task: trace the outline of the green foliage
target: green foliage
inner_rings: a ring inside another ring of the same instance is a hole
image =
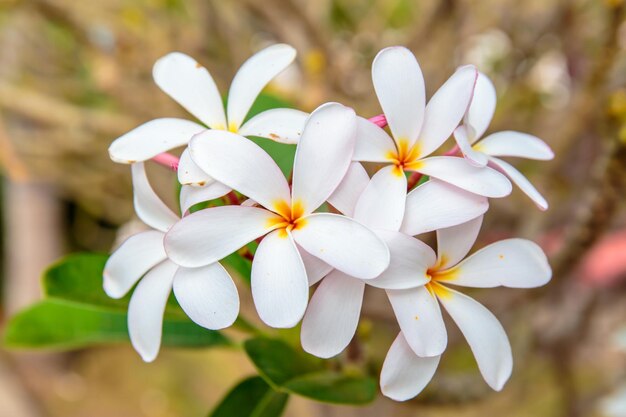
[[[281,416],[288,401],[289,395],[285,393],[276,391],[259,376],[255,376],[244,380],[232,389],[215,409],[207,417],[277,417]]]
[[[264,337],[258,337],[245,342],[244,347],[248,355],[263,378],[277,390],[295,394],[323,402],[343,404],[365,404],[374,400],[376,393],[376,382],[373,378],[345,374],[325,369],[323,361],[293,348],[283,341]]]

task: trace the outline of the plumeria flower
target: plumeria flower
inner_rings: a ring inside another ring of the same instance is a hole
[[[307,116],[304,112],[291,109],[272,109],[261,113],[243,123],[252,105],[263,88],[277,75],[292,63],[296,55],[294,48],[284,44],[276,44],[262,50],[251,57],[243,64],[233,79],[229,92],[226,112],[219,92],[209,72],[192,58],[179,52],[170,53],[157,61],[153,69],[153,78],[160,88],[205,125],[177,118],[161,118],[150,121],[125,134],[112,143],[109,149],[111,160],[122,163],[132,163],[147,160],[177,147],[186,146],[194,135],[207,129],[226,130],[244,136],[258,136],[284,143],[297,143]],[[195,165],[185,149],[178,166],[178,178],[181,183],[212,188],[211,199],[227,194],[230,189],[216,182]]]
[[[442,228],[460,224],[483,214],[488,208],[488,198],[471,193],[437,180],[430,180],[408,193],[406,207],[401,213],[395,213],[395,208],[387,203],[389,195],[397,191],[387,186],[388,177],[379,172],[370,180],[360,163],[353,163],[344,180],[328,201],[339,210],[372,229],[387,243],[390,251],[390,265],[378,278],[367,280],[362,280],[338,270],[333,270],[324,278],[311,299],[302,323],[301,342],[304,350],[319,357],[326,358],[337,355],[346,348],[356,332],[366,283],[382,288],[401,288],[422,286],[428,282],[425,272],[425,265],[421,262],[420,253],[424,244],[412,236]],[[436,354],[443,353],[444,345]]]
[[[527,179],[527,178],[511,165],[498,157],[504,156],[519,157],[537,160],[550,160],[554,158],[554,153],[547,144],[537,137],[524,133],[512,131],[503,131],[491,134],[481,140],[482,136],[491,122],[496,106],[496,95],[495,88],[490,80],[486,75],[479,73],[472,102],[465,116],[464,124],[455,130],[454,136],[460,149],[468,160],[476,166],[484,166],[488,164],[503,173],[513,182],[542,210],[548,209],[548,202]]]
[[[169,295],[172,290],[185,313],[200,326],[214,330],[230,326],[239,314],[239,299],[237,290],[228,272],[217,262],[198,268],[188,268],[180,267],[169,259],[164,248],[165,233],[180,219],[159,198],[149,184],[143,163],[132,164],[135,210],[140,219],[153,229],[129,237],[110,257],[104,267],[103,286],[105,291],[111,298],[121,298],[139,281],[131,297],[128,312],[128,328],[132,345],[146,362],[152,362],[156,357],[160,347],[164,312]],[[183,191],[181,204],[184,212],[197,201],[203,201],[202,191],[189,188]]]
[[[318,108],[307,121],[296,151],[291,190],[282,172],[270,156],[254,143],[230,132],[210,130],[195,136],[190,143],[190,154],[196,164],[214,178],[248,197],[259,206],[226,206],[207,209],[191,214],[171,228],[166,237],[166,250],[170,257],[179,264],[187,267],[197,267],[215,262],[255,239],[264,236],[256,251],[252,265],[251,284],[253,299],[260,317],[267,324],[274,327],[292,327],[302,318],[308,301],[308,277],[304,258],[314,257],[339,270],[360,278],[375,278],[389,265],[389,252],[384,242],[365,226],[345,216],[327,213],[314,213],[327,199],[342,180],[348,169],[353,151],[356,129],[356,118],[353,110],[336,103],[329,103]]]
[[[380,51],[373,63],[372,76],[374,87],[391,132],[392,138],[381,128],[365,119],[359,118],[357,140],[353,160],[383,163],[389,164],[381,169],[388,178],[388,183],[399,191],[389,203],[402,208],[406,196],[407,180],[403,171],[415,171],[443,181],[470,192],[489,197],[503,197],[511,192],[511,184],[503,175],[492,169],[474,167],[462,158],[445,156],[428,157],[448,139],[460,122],[470,103],[478,71],[472,66],[461,66],[442,86],[425,106],[425,87],[420,67],[414,55],[405,47],[390,47]]]
[[[415,263],[419,264],[425,285],[413,286],[401,285],[405,288],[388,289],[387,293],[400,326],[401,332],[392,345],[384,362],[380,382],[383,394],[395,400],[407,400],[417,395],[427,384],[433,376],[439,362],[438,351],[447,344],[447,334],[440,310],[440,302],[464,335],[476,359],[480,371],[487,384],[495,390],[500,390],[508,379],[512,369],[512,357],[510,344],[502,326],[493,314],[476,301],[449,286],[484,288],[503,286],[515,288],[531,288],[545,285],[551,279],[551,269],[541,248],[533,242],[522,239],[507,239],[489,245],[465,258],[476,240],[482,221],[482,216],[466,223],[437,231],[437,254],[425,244],[414,251]]]

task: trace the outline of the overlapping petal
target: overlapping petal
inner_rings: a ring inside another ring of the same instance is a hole
[[[134,207],[138,216],[143,222],[151,227],[160,231],[165,232],[179,219],[177,215],[158,197],[152,188],[148,180],[143,163],[136,163],[131,166],[134,197]]]
[[[497,98],[495,88],[489,78],[484,74],[479,72],[475,87],[471,104],[465,117],[465,124],[472,128],[469,137],[469,142],[472,143],[481,137],[487,129],[491,121],[495,111]]]
[[[406,176],[394,166],[387,166],[380,169],[371,179],[361,195],[354,210],[354,219],[373,229],[390,230],[395,231],[399,230],[403,220],[406,205],[407,183]]]
[[[216,181],[204,186],[196,186],[184,185],[181,187],[180,198],[180,205],[182,213],[186,213],[193,205],[218,198],[228,194],[231,190],[230,188]]]
[[[554,154],[550,147],[542,140],[532,135],[514,131],[500,131],[492,134],[483,139],[475,145],[476,149],[491,156],[502,156],[519,157],[536,160],[550,160],[554,158]]]
[[[192,160],[190,150],[191,149],[187,148],[182,153],[179,162],[177,172],[178,181],[183,185],[205,186],[215,182],[216,181],[205,172]]]
[[[310,254],[305,250],[302,247],[298,246],[298,250],[304,264],[307,275],[308,281],[310,286],[314,285],[331,272],[334,268],[326,263],[320,259]]]
[[[460,125],[454,132],[454,137],[457,144],[463,155],[471,164],[475,166],[483,167],[488,164],[488,159],[487,155],[481,152],[474,149],[470,143],[470,137],[467,131],[471,130],[471,127],[466,125]]]
[[[361,117],[357,117],[357,129],[355,147],[353,155],[353,161],[383,162],[389,162],[390,156],[396,153],[396,146],[393,139],[381,128],[375,124]]]
[[[301,136],[308,114],[299,110],[280,108],[278,109],[271,109],[260,113],[250,119],[239,129],[238,133],[243,136],[254,136],[267,138],[277,142],[289,144],[297,144]]]
[[[453,227],[437,229],[437,269],[442,270],[454,266],[462,260],[470,251],[476,240],[482,224],[483,216],[481,215],[469,221]]]
[[[549,205],[547,201],[522,173],[510,164],[498,158],[491,157],[490,162],[493,166],[501,171],[527,195],[535,204],[540,209],[544,211],[548,209]]]
[[[370,180],[369,176],[361,164],[353,161],[350,165],[346,174],[341,182],[330,196],[327,201],[341,213],[349,217],[353,217],[354,210],[357,202]]]

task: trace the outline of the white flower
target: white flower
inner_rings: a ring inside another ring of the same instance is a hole
[[[385,163],[390,164],[381,170],[388,178],[388,183],[398,182],[393,187],[399,191],[393,198],[399,202],[393,203],[400,207],[406,195],[407,181],[403,171],[415,171],[443,181],[473,193],[489,197],[503,197],[511,192],[511,184],[503,175],[492,169],[474,167],[462,158],[443,156],[428,157],[448,139],[458,125],[469,106],[477,74],[475,67],[465,66],[458,69],[433,96],[426,106],[424,82],[418,62],[410,51],[402,47],[391,47],[382,50],[375,59],[372,68],[372,76],[375,90],[391,131],[393,139],[381,128],[362,118],[358,119],[357,140],[353,160]]]
[[[139,281],[131,297],[128,312],[128,325],[130,337],[133,346],[146,362],[154,361],[160,348],[164,310],[172,288],[181,307],[192,320],[203,327],[214,330],[230,326],[235,320],[239,311],[239,299],[237,290],[230,276],[218,262],[194,269],[180,267],[169,259],[164,248],[164,237],[168,229],[180,219],[161,201],[149,184],[143,163],[134,163],[132,167],[135,210],[140,219],[154,229],[131,236],[110,256],[104,268],[103,285],[105,291],[111,298],[121,298]],[[195,196],[206,191],[200,188],[183,187],[181,203],[184,212],[194,200],[204,201],[203,197]]]
[[[318,108],[307,121],[296,151],[293,174],[293,185],[291,190],[284,176],[271,157],[255,144],[229,132],[209,130],[193,138],[190,144],[190,153],[195,163],[212,177],[247,196],[262,207],[240,206],[226,206],[206,209],[189,215],[171,229],[166,236],[166,249],[171,258],[183,266],[196,267],[215,262],[251,241],[267,234],[257,248],[252,266],[251,286],[253,298],[259,315],[264,322],[273,327],[292,327],[302,318],[308,301],[308,278],[305,261],[317,258],[337,269],[360,278],[375,278],[389,265],[389,252],[384,242],[365,226],[345,216],[327,213],[314,213],[334,191],[348,170],[355,140],[356,122],[353,110],[332,102]]]
[[[439,306],[440,302],[460,329],[472,350],[484,379],[495,390],[500,390],[511,374],[512,360],[510,344],[502,326],[492,313],[473,299],[447,286],[449,285],[480,288],[503,286],[517,288],[531,288],[546,284],[551,277],[551,270],[544,253],[535,243],[522,239],[507,239],[489,245],[466,258],[478,234],[482,221],[482,216],[463,224],[437,231],[438,255],[425,244],[415,254],[416,264],[420,265],[426,285],[414,286],[406,285],[406,280],[398,282],[403,288],[386,290],[402,331],[390,349],[382,369],[380,385],[384,395],[396,400],[406,400],[417,395],[433,376],[440,357],[447,343],[447,334]]]
[[[159,87],[205,125],[214,130],[227,130],[243,136],[258,136],[285,143],[297,143],[308,114],[294,109],[272,109],[259,114],[242,124],[257,96],[268,83],[294,60],[296,52],[290,45],[276,44],[262,50],[251,57],[243,64],[233,79],[229,93],[226,112],[219,92],[209,72],[192,58],[179,52],[169,53],[154,64],[153,77]],[[186,120],[174,118],[162,118],[150,121],[125,134],[113,142],[109,149],[111,160],[122,163],[131,163],[148,160],[164,152],[188,144],[192,136],[205,130],[205,126]],[[178,177],[181,184],[217,187],[211,195],[214,199],[231,191],[220,184],[216,185],[213,179],[195,165],[186,149],[182,154],[178,169]]]
[[[311,299],[302,323],[301,342],[304,350],[319,357],[328,358],[336,355],[343,351],[355,334],[360,314],[365,283],[384,288],[393,288],[424,285],[428,282],[424,272],[426,266],[420,263],[420,248],[427,245],[410,236],[441,228],[459,224],[481,215],[488,209],[488,198],[473,194],[437,180],[431,180],[419,186],[407,195],[406,208],[389,204],[389,196],[398,191],[392,187],[399,181],[389,182],[389,177],[380,171],[370,179],[360,163],[353,163],[342,183],[328,201],[342,212],[376,231],[379,237],[385,241],[390,251],[390,264],[381,277],[369,280],[361,280],[335,269],[324,278]]]
[[[498,157],[503,156],[519,157],[538,160],[551,160],[555,156],[549,146],[539,138],[528,134],[512,131],[503,131],[491,134],[481,140],[480,139],[486,130],[493,116],[496,105],[496,94],[494,86],[486,75],[479,73],[472,102],[465,117],[464,124],[455,130],[454,136],[460,149],[468,160],[476,166],[484,166],[488,164],[504,173],[512,181],[542,210],[546,210],[549,206],[546,200],[526,178],[525,176],[512,166]]]

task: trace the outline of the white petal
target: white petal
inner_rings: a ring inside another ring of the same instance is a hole
[[[207,129],[196,123],[182,119],[170,118],[161,118],[152,120],[141,125],[116,139],[109,147],[109,156],[115,162],[128,164],[148,160],[159,154],[181,146],[186,146],[194,135]]]
[[[489,204],[487,198],[465,191],[446,183],[432,179],[412,190],[407,196],[407,203],[401,231],[409,235],[415,235],[463,223],[483,214],[487,211]]]
[[[340,215],[325,213],[308,215],[306,219],[306,224],[302,227],[293,230],[293,235],[298,244],[311,254],[319,258],[335,268],[351,276],[363,279],[370,279],[377,276],[388,267],[390,255],[386,245],[374,232],[352,219]]]
[[[331,272],[334,268],[326,263],[320,259],[310,254],[305,250],[302,247],[298,246],[298,250],[300,254],[306,270],[307,276],[309,282],[309,286],[314,285]]]
[[[388,230],[395,231],[399,230],[403,220],[406,202],[407,188],[407,180],[404,172],[397,170],[395,166],[386,166],[381,169],[372,177],[367,186],[360,196],[354,211],[354,219],[373,229]]]
[[[274,229],[278,216],[262,208],[235,206],[220,206],[206,209],[196,212],[185,217],[170,229],[165,238],[165,248],[170,259],[182,266],[189,267],[199,267],[214,263],[234,252],[248,243]]]
[[[413,53],[404,47],[388,47],[379,52],[372,65],[372,78],[375,90],[393,136],[397,143],[404,141],[410,146],[417,140],[424,119],[425,97],[425,89],[423,76],[419,65]]]
[[[291,235],[283,230],[277,230],[266,236],[258,246],[252,266],[251,279],[251,290],[255,305],[260,318],[269,326],[277,328],[290,328],[294,326],[301,320],[307,307],[309,286],[303,262]]]
[[[423,174],[430,176],[449,183],[455,186],[476,194],[492,198],[499,198],[511,194],[512,186],[508,179],[497,171],[487,167],[475,167],[462,158],[454,157],[441,156],[427,158],[420,161],[420,167],[416,170]]]
[[[186,213],[189,209],[189,208],[198,203],[212,200],[223,196],[229,193],[232,189],[218,182],[213,182],[205,186],[197,187],[188,185],[184,185],[181,187],[180,198],[181,212]]]
[[[195,137],[190,144],[191,155],[195,163],[204,171],[216,180],[242,193],[270,210],[276,210],[276,204],[288,204],[291,200],[289,186],[281,170],[267,153],[251,141],[241,136],[225,131],[207,131]]]
[[[189,112],[208,126],[215,129],[224,129],[226,125],[223,103],[215,82],[207,70],[192,58],[180,52],[173,52],[159,59],[153,67],[153,77],[156,83],[161,89]]]
[[[342,352],[348,345],[356,332],[362,304],[365,284],[360,280],[348,276],[339,271],[335,271],[324,279],[315,292],[306,311],[302,324],[301,333],[301,341],[303,349],[309,353],[322,358],[330,358]]]
[[[130,237],[121,244],[112,254],[106,262],[103,273],[103,287],[108,296],[112,298],[120,298],[124,296],[141,277],[150,269],[167,258],[163,245],[164,233],[155,230],[138,233]]]
[[[471,129],[471,127],[465,125],[461,125],[455,129],[454,133],[454,137],[457,144],[459,148],[464,156],[472,165],[482,167],[487,165],[488,160],[487,155],[481,152],[476,150],[471,146],[470,141],[468,134],[468,129]]]
[[[367,282],[370,285],[381,288],[390,289],[397,289],[414,288],[425,284],[431,280],[427,275],[427,270],[434,265],[436,258],[434,251],[427,245],[417,239],[400,232],[379,231],[376,233],[384,240],[388,247],[390,252],[390,263],[388,268],[379,276]]]
[[[146,224],[155,229],[165,232],[175,223],[180,219],[172,210],[170,210],[156,194],[152,188],[146,175],[145,168],[143,163],[131,164],[135,211],[140,219]]]
[[[469,125],[472,129],[472,133],[470,136],[470,144],[481,137],[487,129],[491,121],[495,111],[497,98],[495,88],[490,79],[484,74],[479,72],[475,87],[471,104],[465,118],[465,123]]]
[[[443,228],[437,230],[437,269],[441,270],[449,268],[460,262],[470,251],[476,240],[482,224],[483,216],[481,215],[469,221],[453,227]]]
[[[546,256],[541,248],[537,244],[528,240],[515,238],[500,241],[489,245],[476,252],[453,268],[445,275],[447,284],[484,288],[502,286],[517,288],[532,288],[544,285],[551,279],[551,269]]]
[[[292,205],[302,204],[305,215],[309,214],[322,205],[337,187],[345,175],[349,167],[354,149],[356,130],[356,118],[353,110],[338,103],[327,103],[314,111],[306,123],[304,131],[296,150],[293,172]]]
[[[387,294],[402,332],[411,348],[418,356],[425,357],[437,356],[443,353],[447,344],[447,333],[439,305],[436,298],[423,286],[415,288],[402,290],[387,290]]]
[[[406,341],[402,333],[399,333],[391,347],[386,357],[381,371],[380,380],[381,391],[387,397],[397,401],[406,401],[418,395],[426,386],[431,380],[434,375],[440,360],[440,356],[422,358],[415,355]]]
[[[203,327],[214,330],[225,328],[233,324],[239,314],[239,298],[236,286],[227,271],[218,263],[199,268],[179,268],[174,277],[173,288],[175,296],[181,307],[194,322]]]
[[[393,140],[382,128],[362,117],[357,117],[357,129],[355,147],[353,155],[353,161],[383,162],[389,162],[389,154],[396,154],[396,146]]]
[[[179,182],[183,185],[205,186],[216,181],[199,167],[196,164],[191,158],[190,149],[186,148],[182,153],[178,164],[177,177]]]
[[[357,202],[363,191],[368,184],[370,179],[367,173],[361,164],[353,161],[350,165],[346,174],[341,182],[327,201],[340,212],[346,216],[353,217],[353,213]]]
[[[267,138],[277,142],[289,144],[297,144],[302,134],[308,113],[293,109],[280,108],[268,110],[258,114],[250,119],[239,129],[238,133],[243,136],[255,136]]]
[[[545,199],[523,174],[511,165],[503,160],[494,157],[490,157],[490,163],[502,172],[526,194],[535,204],[539,209],[544,211],[548,209],[549,205]]]
[[[535,136],[519,132],[511,131],[501,131],[488,136],[474,146],[478,150],[492,156],[504,156],[519,157],[536,160],[550,160],[554,158],[554,154],[550,147],[543,141]]]
[[[476,359],[480,371],[488,385],[496,391],[500,391],[512,373],[512,352],[507,336],[502,326],[495,316],[483,306],[471,298],[459,292],[439,286],[442,290],[437,292],[437,296],[465,337]]]
[[[131,342],[133,346],[145,362],[152,362],[157,356],[160,348],[162,332],[163,316],[165,308],[172,286],[173,277],[178,267],[173,263],[166,260],[149,271],[136,287],[129,302],[128,313],[128,329]]]
[[[228,97],[227,112],[227,117],[229,124],[229,129],[236,131],[241,125],[258,95],[269,82],[292,63],[296,56],[296,52],[294,48],[285,44],[275,44],[264,49],[251,56],[240,68],[236,74],[232,82]]]
[[[451,135],[462,119],[470,104],[477,75],[477,71],[474,66],[468,65],[459,68],[439,89],[428,102],[425,112],[423,126],[417,145],[420,151],[419,155],[423,157],[430,154],[440,147]]]

